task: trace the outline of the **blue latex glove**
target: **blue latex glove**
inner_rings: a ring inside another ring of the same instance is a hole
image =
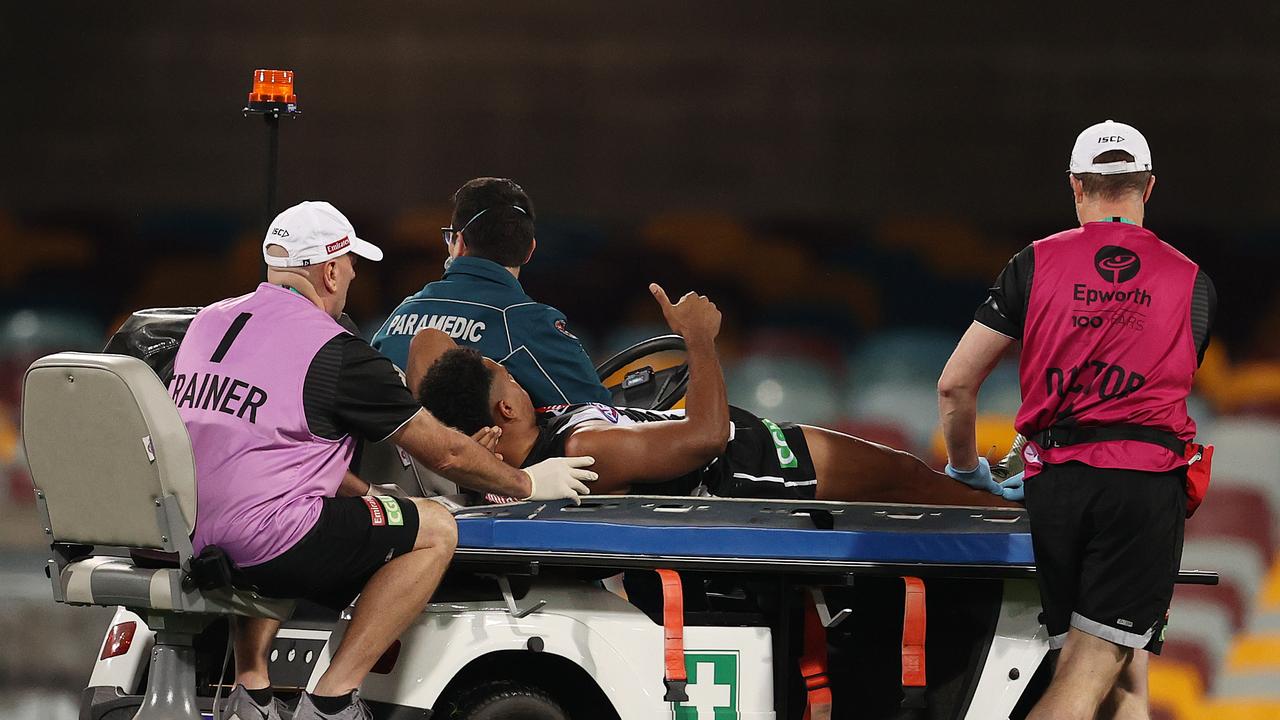
[[[945,473],[952,478],[978,490],[984,490],[996,495],[1002,495],[1002,490],[1000,484],[996,483],[992,477],[989,462],[985,457],[979,457],[977,467],[967,471],[961,471],[954,468],[948,463],[945,468]]]
[[[1002,489],[1001,494],[1006,500],[1017,502],[1024,502],[1024,472],[1020,472],[999,483]]]

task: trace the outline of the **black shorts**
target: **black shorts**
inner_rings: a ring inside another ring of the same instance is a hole
[[[730,410],[733,433],[725,452],[707,472],[704,482],[713,496],[736,498],[813,500],[816,495],[816,474],[802,428],[792,423],[774,423],[732,406]]]
[[[1126,647],[1143,648],[1159,655],[1168,618],[1168,610],[1181,560],[1186,501],[1184,470],[1162,473],[1096,468],[1072,462],[1045,466],[1043,471],[1025,481],[1025,501],[1030,523],[1045,622],[1053,648],[1060,648],[1070,627]]]
[[[394,557],[408,553],[415,545],[419,524],[417,507],[409,500],[386,497],[324,498],[320,515],[314,527],[295,544],[279,556],[262,563],[240,569],[242,579],[267,597],[292,599],[303,598],[338,611],[347,607],[375,572]]]

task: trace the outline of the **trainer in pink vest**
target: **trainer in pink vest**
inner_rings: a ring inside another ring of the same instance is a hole
[[[354,439],[329,440],[310,433],[303,405],[303,386],[310,363],[325,343],[346,330],[308,299],[280,286],[264,283],[252,294],[219,302],[202,310],[193,320],[176,357],[170,392],[190,435],[196,464],[197,516],[192,548],[197,554],[207,545],[219,545],[237,565],[252,566],[276,557],[297,543],[317,522],[323,497],[333,497],[352,459]]]
[[[1198,266],[1147,229],[1123,222],[1090,222],[1079,228],[1054,235],[1034,243],[1034,269],[1023,337],[1020,371],[1023,403],[1015,421],[1016,430],[1029,437],[1056,424],[1071,422],[1082,426],[1139,425],[1167,431],[1186,441],[1195,438],[1196,425],[1187,413],[1186,402],[1198,362],[1191,324],[1191,303]],[[1029,441],[1024,452],[1028,478],[1039,471],[1043,462],[1055,464],[1074,461],[1101,468],[1167,471],[1187,464],[1184,458],[1165,448],[1145,441],[1117,440],[1045,449]]]

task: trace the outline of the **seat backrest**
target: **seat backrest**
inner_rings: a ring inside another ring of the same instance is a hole
[[[22,412],[23,443],[34,486],[45,503],[53,542],[174,550],[185,537],[173,538],[175,527],[188,535],[196,517],[195,464],[186,428],[160,380],[146,363],[131,356],[60,352],[35,361],[24,377]],[[175,507],[181,517],[165,519],[167,509]]]
[[[1164,650],[1169,652],[1170,644],[1180,645],[1187,644],[1200,646],[1204,653],[1205,688],[1210,688],[1214,677],[1225,659],[1234,635],[1227,609],[1215,603],[1204,603],[1196,600],[1179,598],[1176,589],[1170,611],[1171,621],[1165,631],[1166,644]],[[1191,661],[1186,655],[1173,654],[1170,659]]]
[[[367,442],[362,446],[358,474],[361,479],[374,485],[395,484],[411,496],[431,495],[420,481],[416,465],[408,454],[388,438],[380,442]]]
[[[1205,501],[1186,525],[1186,535],[1187,539],[1219,537],[1244,540],[1254,545],[1261,554],[1265,563],[1270,563],[1278,545],[1273,539],[1275,523],[1271,514],[1268,496],[1256,487],[1223,483],[1214,483]]]
[[[358,474],[361,479],[372,484],[396,484],[408,494],[415,497],[456,496],[462,492],[457,485],[429,469],[388,439],[377,443],[367,443],[363,446]]]
[[[1249,602],[1247,596],[1234,582],[1225,579],[1217,585],[1180,585],[1176,587],[1175,594],[1179,599],[1207,605],[1217,605],[1226,611],[1232,630],[1237,631],[1243,626],[1247,618]]]
[[[1191,667],[1195,672],[1201,687],[1207,688],[1212,686],[1216,668],[1211,652],[1201,643],[1193,639],[1183,639],[1175,637],[1166,639],[1159,657],[1166,661],[1171,661]]]
[[[434,496],[448,497],[460,495],[463,491],[458,485],[431,470],[414,459],[413,463],[420,478],[424,494],[429,497]]]

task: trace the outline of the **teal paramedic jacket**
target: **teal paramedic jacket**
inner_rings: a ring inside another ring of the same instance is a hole
[[[401,368],[406,367],[410,341],[416,332],[431,327],[447,333],[461,346],[472,347],[505,366],[530,395],[535,407],[593,402],[610,403],[610,395],[598,379],[593,366],[581,343],[567,328],[565,315],[555,308],[533,301],[523,290],[518,280],[506,268],[490,260],[462,256],[452,262],[441,280],[427,284],[421,291],[404,299],[374,336],[372,346]]]

